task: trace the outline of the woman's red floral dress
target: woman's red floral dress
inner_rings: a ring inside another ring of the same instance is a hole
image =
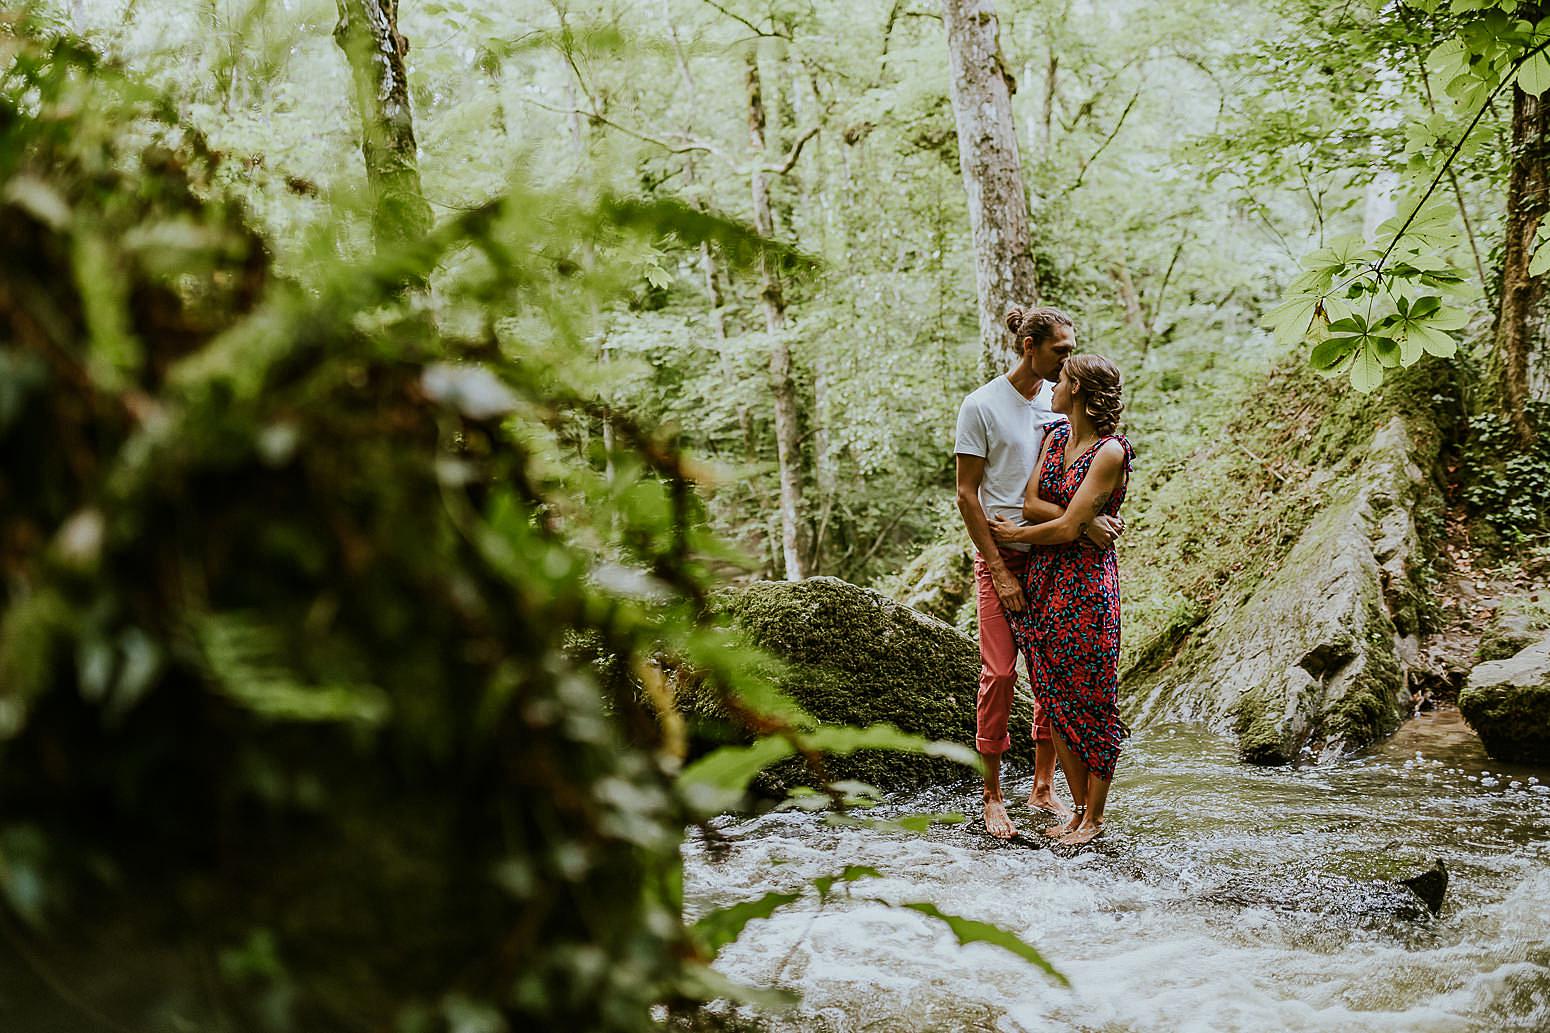
[[[1024,612],[1007,614],[1015,640],[1027,663],[1032,689],[1055,729],[1095,776],[1111,781],[1123,739],[1129,734],[1118,712],[1118,665],[1121,621],[1118,573],[1115,551],[1076,542],[1061,545],[1032,547],[1024,585],[1028,606]],[[1050,429],[1050,442],[1039,475],[1039,497],[1069,507],[1098,449],[1108,440],[1119,440],[1125,452],[1125,476],[1101,512],[1116,515],[1126,492],[1134,451],[1124,436],[1105,436],[1062,470],[1071,425],[1061,422]]]

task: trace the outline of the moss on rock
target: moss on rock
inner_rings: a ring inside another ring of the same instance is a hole
[[[1507,600],[1488,623],[1477,646],[1475,657],[1477,664],[1509,658],[1536,642],[1550,626],[1550,616],[1543,609],[1526,604],[1518,600]]]
[[[975,740],[975,709],[980,663],[977,644],[949,625],[871,591],[832,577],[816,577],[797,582],[761,582],[729,591],[718,598],[718,605],[752,640],[788,665],[780,686],[811,715],[822,723],[860,725],[888,722],[908,732],[972,746]],[[867,751],[826,761],[825,772],[832,778],[855,778],[887,789],[962,779],[967,770],[951,761],[882,751]],[[1020,691],[1012,711],[1012,760],[1031,764],[1031,701]],[[773,769],[774,788],[811,781],[811,775],[798,763]]]
[[[1378,399],[1329,391],[1325,383],[1300,370],[1281,370],[1271,376],[1269,412],[1255,411],[1226,429],[1241,454],[1193,456],[1145,505],[1128,537],[1153,553],[1150,566],[1126,576],[1127,613],[1140,613],[1127,648],[1125,706],[1131,719],[1200,721],[1237,737],[1242,759],[1259,764],[1287,763],[1311,743],[1327,756],[1364,746],[1395,730],[1407,710],[1406,667],[1431,619],[1425,589],[1430,564],[1423,527],[1442,506],[1434,465],[1450,421],[1447,367],[1398,377]],[[1211,513],[1233,507],[1250,515],[1224,521]],[[1207,533],[1202,524],[1218,523],[1241,534]]]
[[[973,550],[960,532],[950,540],[941,540],[927,546],[898,574],[878,583],[878,590],[890,598],[913,609],[950,624],[957,624],[960,608],[973,602]]]
[[[1499,760],[1536,764],[1550,764],[1550,633],[1508,659],[1479,664],[1471,673],[1467,685],[1458,698],[1459,708],[1490,754]]]

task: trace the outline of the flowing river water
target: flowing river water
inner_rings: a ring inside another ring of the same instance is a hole
[[[1330,764],[1264,771],[1238,763],[1228,742],[1193,727],[1155,726],[1138,731],[1122,759],[1100,848],[1070,855],[1038,845],[996,845],[977,823],[934,827],[922,835],[832,825],[818,814],[786,811],[719,822],[729,842],[715,849],[694,838],[685,847],[686,905],[691,915],[772,891],[795,891],[848,865],[871,865],[882,873],[838,889],[821,905],[815,891],[748,927],[717,959],[716,968],[740,983],[793,990],[802,1000],[791,1012],[733,1015],[752,1029],[844,1031],[1091,1031],[1097,1033],[1272,1031],[1550,1031],[1550,770],[1511,767],[1490,760],[1453,710],[1417,717],[1377,751]],[[1038,948],[1070,982],[1067,988],[1000,947],[977,942],[963,947],[943,923],[878,901],[929,901],[945,912],[996,923]],[[1422,870],[1440,857],[1452,877],[1440,913],[1433,919],[1405,889],[1381,880]],[[869,816],[970,809],[977,799],[967,784],[888,801]],[[1027,833],[1043,823],[1017,804],[1011,813]],[[1026,775],[1009,784],[1008,795],[1028,790]]]

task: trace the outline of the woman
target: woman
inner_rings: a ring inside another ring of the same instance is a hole
[[[1054,746],[1076,806],[1071,820],[1046,831],[1066,846],[1086,843],[1101,833],[1105,805],[1121,743],[1128,733],[1119,716],[1117,699],[1120,611],[1116,556],[1112,548],[1098,549],[1080,542],[1088,523],[1098,515],[1116,516],[1123,499],[1134,453],[1125,437],[1115,434],[1122,408],[1120,373],[1111,361],[1098,356],[1078,355],[1064,361],[1051,406],[1069,420],[1050,429],[1027,490],[1024,517],[1032,520],[1040,499],[1066,507],[1060,518],[1021,527],[1001,517],[991,523],[997,541],[1033,544],[1024,584],[1029,607],[1009,617],[1014,637],[1027,662],[1034,693],[1052,721]]]

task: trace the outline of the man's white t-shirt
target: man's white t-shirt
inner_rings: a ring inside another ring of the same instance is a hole
[[[1047,425],[1064,418],[1051,409],[1053,385],[1043,380],[1032,400],[1025,397],[1004,374],[972,392],[961,405],[957,421],[955,453],[985,458],[984,472],[979,489],[979,500],[988,520],[1001,515],[1022,526],[1022,510],[1027,484],[1039,457]],[[1025,551],[1030,547],[1020,543],[1005,547]]]

